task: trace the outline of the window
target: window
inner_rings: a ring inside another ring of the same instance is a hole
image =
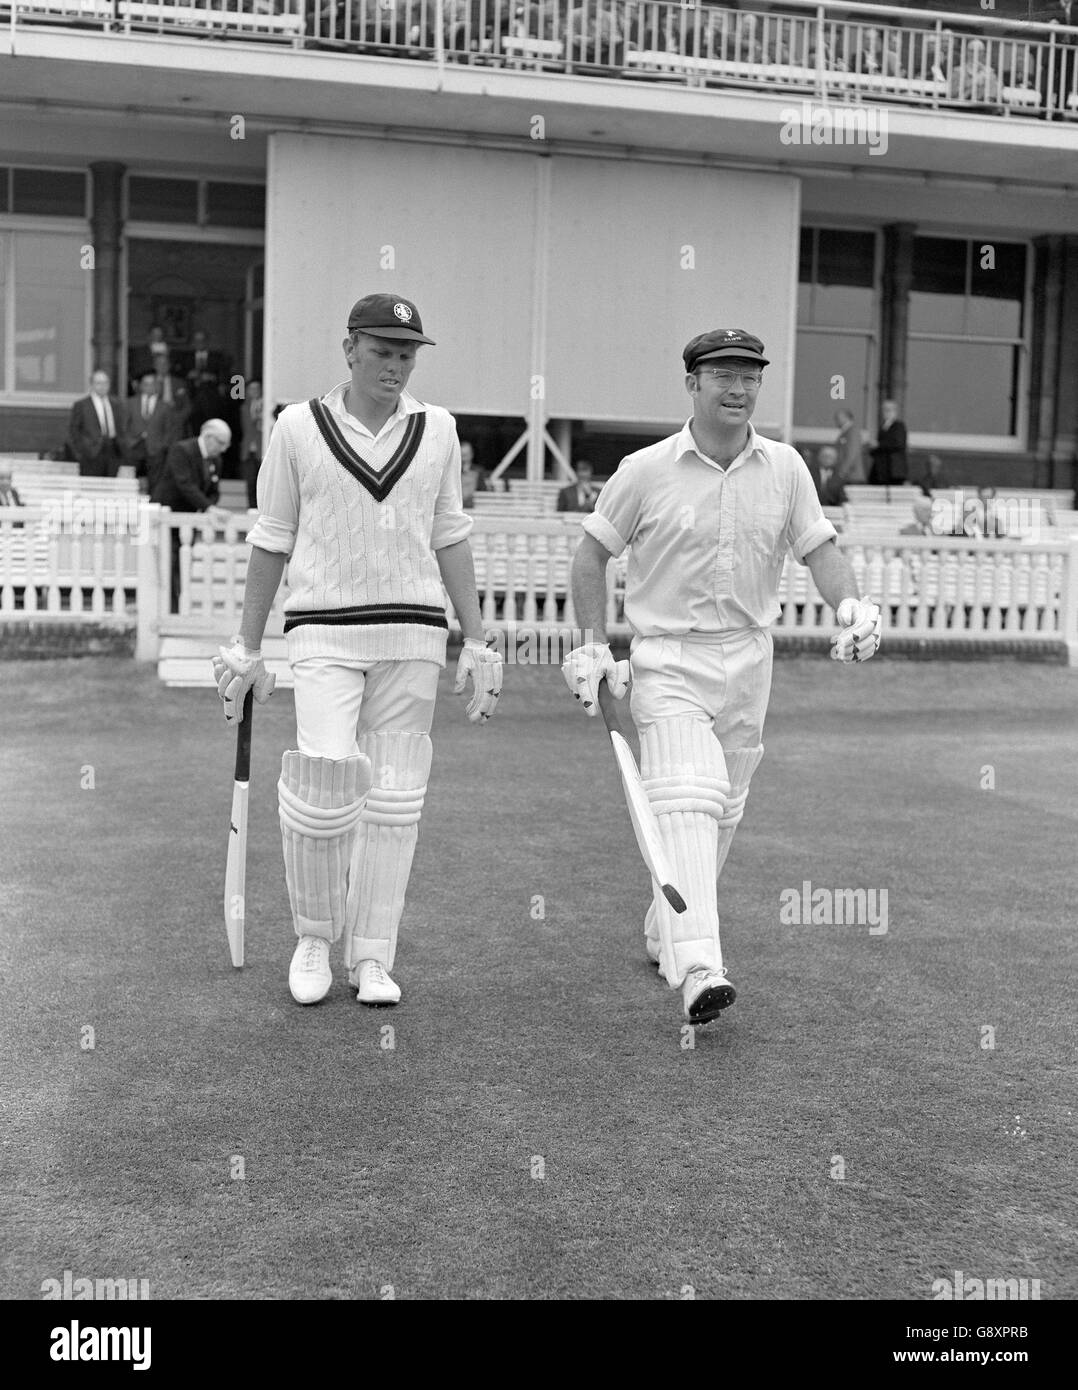
[[[1026,349],[1026,296],[1027,252],[1026,245],[979,238],[917,237],[914,242],[912,287],[910,296],[906,419],[912,431],[922,434],[952,434],[1013,438],[1019,434],[1019,406]]]
[[[72,393],[85,385],[85,357],[87,300],[90,276],[80,263],[84,237],[74,233],[35,231],[0,232],[0,390],[5,392]]]
[[[824,228],[803,228],[801,234],[798,303],[794,418],[797,429],[834,429],[834,413],[841,408],[851,409],[860,427],[865,425],[875,358],[876,286],[876,233]]]
[[[10,212],[22,215],[70,216],[84,218],[87,214],[86,175],[78,172],[23,168],[14,168],[12,172]]]
[[[265,188],[261,185],[208,182],[206,192],[206,221],[209,225],[251,228],[263,228],[265,219]]]
[[[128,219],[133,221],[198,223],[198,201],[199,185],[198,180],[131,176],[128,181]]]

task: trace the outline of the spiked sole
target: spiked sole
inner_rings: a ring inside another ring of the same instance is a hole
[[[733,1003],[736,997],[736,990],[731,984],[725,984],[704,989],[690,1007],[688,1016],[690,1024],[701,1025],[714,1020],[723,1010]]]

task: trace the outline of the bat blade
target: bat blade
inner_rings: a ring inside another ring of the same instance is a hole
[[[640,853],[652,876],[673,910],[680,914],[687,910],[687,905],[673,882],[673,873],[658,825],[631,750],[622,732],[611,694],[604,680],[599,687],[599,702],[620,774],[626,802]]]
[[[236,761],[224,889],[224,918],[231,960],[234,967],[241,968],[244,963],[245,925],[245,889],[247,846],[247,829],[253,708],[253,692],[249,690],[245,696],[242,722],[238,725]]]

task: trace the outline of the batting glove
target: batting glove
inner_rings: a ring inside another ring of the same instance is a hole
[[[496,709],[502,686],[503,661],[499,652],[480,639],[465,639],[456,670],[455,694],[464,693],[468,676],[472,679],[473,695],[465,711],[470,722],[485,722],[491,718]]]
[[[224,716],[227,723],[242,722],[244,701],[248,690],[253,689],[255,699],[264,705],[275,688],[276,677],[266,671],[260,650],[249,650],[237,637],[229,648],[219,647],[219,655],[213,659],[214,680],[224,707]]]
[[[879,606],[871,600],[848,598],[840,603],[836,613],[837,619],[842,629],[832,640],[831,658],[843,662],[863,662],[872,658],[880,647],[882,626],[882,612]]]
[[[597,715],[598,685],[605,678],[611,692],[617,700],[623,698],[628,688],[630,676],[629,661],[615,662],[608,644],[590,643],[570,651],[562,666],[562,672],[567,684],[575,699],[582,702],[586,713],[593,718]]]

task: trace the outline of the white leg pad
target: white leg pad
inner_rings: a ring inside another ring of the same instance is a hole
[[[716,869],[716,878],[721,874],[730,850],[736,829],[743,815],[752,776],[763,757],[764,749],[762,745],[752,748],[725,752],[725,758],[731,786],[731,793],[724,816],[719,822],[719,830]]]
[[[432,759],[432,742],[426,734],[391,731],[362,735],[359,746],[374,766],[374,781],[360,821],[352,857],[346,911],[345,965],[351,969],[365,959],[378,960],[389,970],[394,962],[398,930],[411,870]]]
[[[724,753],[707,720],[682,717],[658,721],[646,729],[641,738],[641,773],[673,870],[675,884],[687,903],[686,913],[675,914],[656,886],[646,929],[659,935],[663,973],[671,989],[679,987],[687,971],[697,966],[722,969],[717,902],[715,866],[720,821],[724,814],[730,788]]]
[[[278,790],[286,882],[297,936],[312,935],[334,943],[344,930],[348,867],[359,822],[371,781],[371,764],[365,756],[354,756],[339,760],[311,757],[294,750],[284,752]]]

